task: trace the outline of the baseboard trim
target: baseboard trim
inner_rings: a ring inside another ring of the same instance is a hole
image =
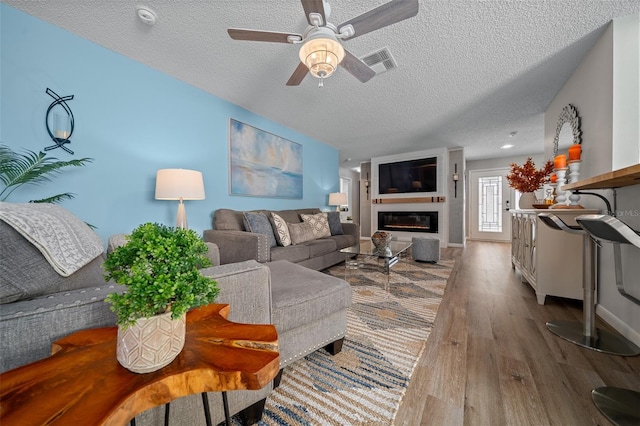
[[[640,333],[630,327],[616,316],[601,305],[596,305],[596,314],[604,321],[616,330],[622,335],[634,343],[635,345],[640,346]]]
[[[463,242],[462,244],[458,243],[448,243],[448,247],[457,247],[464,248],[465,246],[465,245]]]

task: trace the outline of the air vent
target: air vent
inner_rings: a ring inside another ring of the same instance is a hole
[[[390,51],[385,47],[368,55],[361,58],[361,60],[374,70],[378,74],[397,68],[397,64]]]

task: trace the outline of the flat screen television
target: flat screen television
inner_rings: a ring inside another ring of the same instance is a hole
[[[430,157],[421,159],[379,164],[378,176],[379,178],[379,194],[405,193],[426,192],[437,192],[437,157]]]

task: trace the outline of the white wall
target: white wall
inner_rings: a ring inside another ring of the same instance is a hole
[[[360,165],[361,170],[360,187],[360,230],[362,238],[371,237],[372,234],[371,229],[371,194],[372,196],[371,186],[367,187],[367,183],[371,184],[371,162],[365,162]]]
[[[513,163],[520,165],[526,162],[527,157],[531,157],[537,168],[541,168],[544,164],[544,155],[539,153],[537,154],[521,155],[515,156],[481,160],[468,160],[466,163],[468,172],[472,170],[482,170],[500,168],[508,167]],[[540,140],[540,146],[542,147],[544,141]],[[552,157],[548,157],[550,160]]]
[[[623,18],[610,25],[550,104],[545,113],[545,158],[553,154],[553,140],[560,111],[568,104],[574,104],[581,117],[583,149],[580,180],[620,168],[625,165],[638,163],[638,156],[631,154],[640,142],[638,138],[638,73],[620,71],[621,67],[627,66],[627,58],[622,52],[638,58],[638,14],[631,18]],[[640,346],[640,307],[620,295],[616,289],[612,249],[610,244],[604,243],[600,252],[597,314],[631,340]],[[635,229],[640,229],[640,184],[617,190],[617,203],[614,207],[619,218]],[[640,264],[636,261],[640,256],[640,249],[629,246],[623,246],[623,273],[627,284],[639,288]],[[583,196],[579,203],[585,207],[604,210],[604,203],[595,197]],[[597,191],[606,196],[613,203],[613,190]],[[635,111],[634,119],[628,117],[629,111]],[[629,96],[625,89],[631,89],[635,95]],[[624,26],[619,32],[618,25]]]
[[[445,178],[449,181],[447,198],[448,214],[448,218],[449,246],[464,246],[465,242],[465,183],[466,163],[464,151],[461,147],[460,149],[450,149],[448,152],[448,172]],[[456,191],[456,185],[453,181],[453,174],[457,166],[458,179]]]
[[[581,118],[582,140],[582,153],[581,178],[600,174],[611,171],[612,159],[612,116],[613,94],[612,86],[613,76],[612,68],[613,54],[612,46],[613,36],[612,28],[610,25],[555,97],[545,112],[544,139],[545,143],[544,150],[545,158],[553,158],[553,140],[555,136],[558,118],[562,110],[566,105],[571,104],[575,106]]]
[[[340,216],[352,217],[354,223],[360,223],[360,174],[352,169],[343,168],[339,168],[339,172],[340,178],[347,179],[351,181],[351,191],[350,195],[351,200],[349,200],[350,210],[345,214]]]
[[[640,162],[640,42],[640,11],[639,13],[614,20],[613,30],[613,154],[613,169],[623,168]]]

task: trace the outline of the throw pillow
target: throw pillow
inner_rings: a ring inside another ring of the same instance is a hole
[[[304,223],[309,223],[313,228],[313,232],[316,238],[330,237],[331,233],[326,213],[319,213],[315,214],[302,214],[300,215]]]
[[[271,218],[271,224],[272,224],[276,239],[278,244],[285,247],[291,245],[292,242],[287,224],[283,218],[279,215],[275,213],[271,212],[270,214]]]
[[[261,212],[244,212],[243,215],[244,228],[250,232],[263,234],[267,236],[269,246],[273,247],[277,245],[276,241],[271,224],[268,218],[265,213]]]
[[[288,223],[288,229],[290,233],[292,244],[299,244],[316,239],[313,232],[313,227],[308,223],[302,222],[300,223]]]
[[[330,230],[331,235],[343,235],[344,233],[342,225],[340,218],[340,212],[336,211],[327,213],[328,222]]]

